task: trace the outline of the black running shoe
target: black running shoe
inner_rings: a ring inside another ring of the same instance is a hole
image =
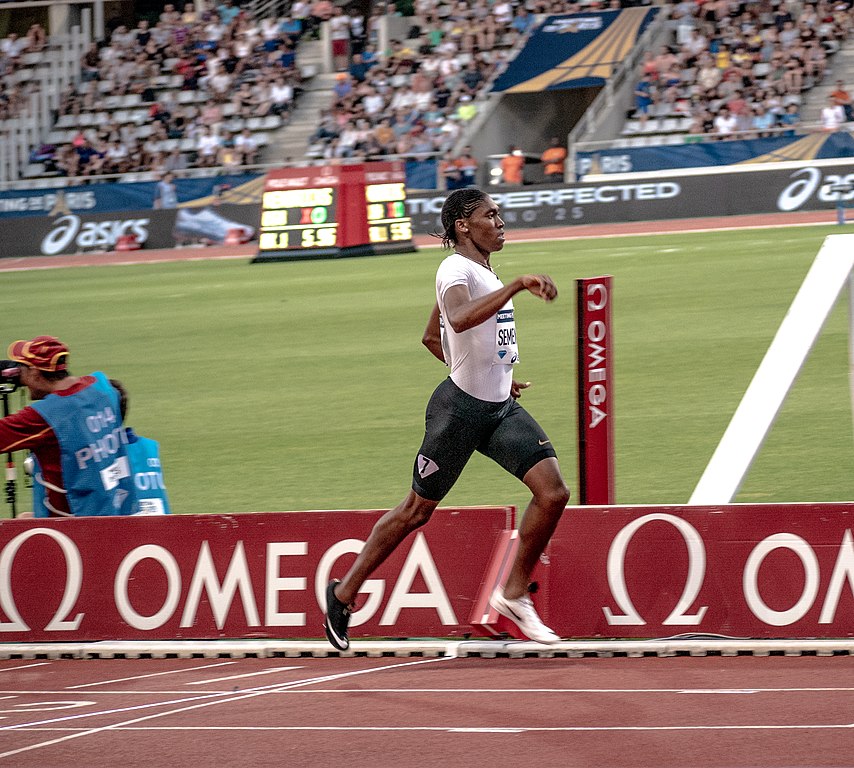
[[[348,628],[351,612],[350,606],[340,601],[335,595],[335,587],[340,581],[333,580],[327,586],[326,595],[327,611],[324,623],[325,634],[329,642],[336,648],[340,650],[347,650],[349,646]]]

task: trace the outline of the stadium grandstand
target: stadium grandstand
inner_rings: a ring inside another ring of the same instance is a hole
[[[5,189],[66,186],[96,181],[157,181],[170,172],[180,179],[280,166],[404,158],[411,188],[443,188],[450,183],[444,170],[463,154],[478,167],[476,183],[502,183],[500,161],[512,144],[526,156],[525,183],[544,181],[539,156],[554,135],[571,149],[565,179],[574,179],[577,159],[583,172],[625,170],[626,151],[649,150],[631,169],[662,162],[662,149],[677,158],[677,146],[696,160],[698,146],[720,154],[722,138],[732,151],[764,153],[753,140],[771,141],[779,154],[797,138],[819,136],[825,152],[850,155],[851,98],[848,89],[852,4],[847,0],[733,2],[718,0],[651,5],[622,2],[446,2],[442,1],[318,3],[222,0],[219,4],[127,3],[107,18],[103,1],[62,3],[4,3],[0,11],[2,96],[0,100],[0,179]],[[574,39],[576,48],[548,49],[542,35],[557,30],[561,46]]]

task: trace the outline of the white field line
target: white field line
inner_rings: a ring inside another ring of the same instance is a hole
[[[282,690],[395,669],[452,660],[446,656],[369,668],[342,673],[328,675],[255,688],[239,694],[222,698],[222,694],[209,694],[156,703],[63,717],[4,727],[0,727],[0,732],[33,728],[86,717],[93,717],[145,709],[183,704],[188,705],[96,728],[86,729],[72,734],[0,753],[0,759],[11,757],[19,754],[65,742],[69,740],[127,727],[149,720],[217,705],[242,701]]]
[[[199,680],[186,683],[186,685],[206,685],[214,683],[264,675],[293,670],[304,668],[300,666],[285,666],[236,675],[217,678],[209,680]]]
[[[70,690],[86,688],[122,682],[127,682],[142,679],[182,673],[193,672],[200,670],[214,668],[238,663],[235,661],[227,661],[218,663],[186,668],[171,670],[128,677],[67,686],[65,690]]]

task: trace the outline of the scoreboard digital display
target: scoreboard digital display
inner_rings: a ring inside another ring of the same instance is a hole
[[[405,185],[401,183],[387,183],[366,185],[367,217],[371,243],[379,243],[407,241],[412,240],[412,229],[410,217],[406,215],[405,196]]]
[[[326,248],[335,247],[337,240],[336,196],[334,187],[268,191],[263,194],[259,247],[260,251],[276,251],[293,248]]]
[[[277,169],[268,173],[262,195],[258,253],[254,261],[268,261],[365,255],[414,251],[411,220],[406,211],[406,190],[404,166],[399,162],[374,162],[361,164]]]

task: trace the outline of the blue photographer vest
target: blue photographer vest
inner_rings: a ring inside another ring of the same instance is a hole
[[[60,446],[62,474],[70,511],[75,516],[129,515],[138,511],[134,486],[127,449],[127,434],[121,423],[118,392],[111,386],[105,374],[94,372],[95,383],[74,394],[66,396],[52,395],[31,404],[54,431]]]
[[[46,518],[51,516],[49,508],[47,506],[47,496],[39,464],[34,454],[30,453],[29,457],[32,461],[32,480],[33,502],[33,509],[34,517],[39,518]]]
[[[125,429],[128,441],[127,448],[138,504],[137,515],[147,515],[170,514],[170,509],[163,476],[159,452],[159,445],[155,440],[136,435],[130,427]]]

